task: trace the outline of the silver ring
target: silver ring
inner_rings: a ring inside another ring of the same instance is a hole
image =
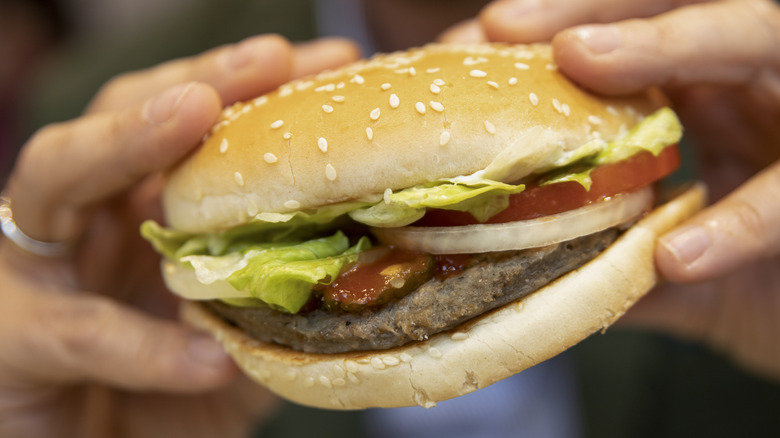
[[[75,249],[75,242],[45,242],[34,239],[22,232],[13,219],[13,214],[11,206],[11,199],[4,195],[0,195],[0,220],[2,232],[9,241],[13,242],[16,246],[25,251],[36,256],[57,258],[66,257],[72,254]]]

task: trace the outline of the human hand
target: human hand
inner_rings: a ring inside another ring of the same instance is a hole
[[[209,51],[204,54],[117,77],[103,88],[81,118],[43,128],[24,147],[4,193],[11,199],[15,223],[29,236],[40,241],[77,241],[74,253],[62,258],[46,258],[27,253],[8,240],[0,240],[0,269],[2,304],[0,308],[0,436],[78,436],[177,437],[246,436],[253,420],[269,415],[275,405],[273,396],[242,378],[216,341],[174,322],[177,300],[165,290],[159,276],[159,260],[138,234],[139,222],[149,218],[162,219],[159,209],[160,173],[190,152],[213,124],[224,104],[253,97],[293,78],[345,63],[359,56],[353,44],[340,40],[322,40],[294,47],[278,36],[260,36]]]
[[[778,5],[770,0],[713,1],[691,0],[676,2],[600,0],[569,2],[562,0],[533,1],[505,0],[490,4],[476,20],[461,25],[443,36],[447,41],[488,39],[512,42],[532,42],[552,39],[556,61],[562,72],[589,89],[606,94],[627,94],[653,86],[663,87],[686,128],[686,136],[694,142],[700,178],[707,182],[716,204],[660,238],[655,257],[661,274],[676,285],[663,285],[640,302],[624,320],[634,324],[663,329],[687,338],[702,340],[730,355],[743,366],[775,378],[780,378],[780,290],[780,149],[780,15]]]

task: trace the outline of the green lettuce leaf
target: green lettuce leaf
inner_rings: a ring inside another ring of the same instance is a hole
[[[424,216],[426,208],[434,208],[455,210],[469,212],[482,222],[508,206],[508,194],[523,192],[525,185],[513,185],[485,179],[475,179],[462,182],[454,179],[450,179],[413,187],[385,195],[384,201],[374,205],[350,211],[349,216],[354,220],[370,226],[383,227],[397,227],[407,225]]]
[[[334,280],[344,265],[355,261],[359,252],[370,247],[370,241],[365,237],[361,238],[356,245],[350,247],[347,237],[340,231],[331,236],[300,242],[290,242],[279,244],[269,243],[252,246],[242,254],[235,252],[220,256],[202,255],[192,255],[181,258],[182,262],[191,264],[199,281],[208,284],[226,279],[235,289],[248,292],[251,296],[275,308],[295,314],[308,300],[315,284],[328,284]],[[242,305],[251,305],[251,299],[240,299]]]
[[[662,108],[646,118],[629,131],[625,136],[607,143],[605,147],[593,154],[586,154],[576,161],[571,161],[565,166],[550,172],[545,176],[541,185],[546,185],[569,181],[576,181],[589,190],[592,183],[590,173],[598,166],[617,162],[627,159],[640,152],[647,151],[657,157],[667,146],[677,143],[682,135],[682,125],[674,112],[668,108]]]

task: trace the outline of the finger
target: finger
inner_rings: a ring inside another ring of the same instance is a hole
[[[238,43],[219,47],[198,56],[171,61],[153,68],[119,76],[105,85],[87,111],[93,112],[118,109],[141,103],[148,98],[175,84],[194,81],[207,83],[215,88],[224,102],[229,103],[252,98],[269,91],[297,76],[332,67],[357,57],[355,46],[344,39],[326,39],[296,48],[283,38],[276,35],[263,35],[248,38]]]
[[[662,275],[675,282],[692,282],[716,278],[753,261],[770,257],[780,252],[780,202],[780,163],[776,163],[751,179],[745,184],[725,198],[688,221],[673,231],[661,237],[655,255],[657,264]]]
[[[64,294],[57,291],[25,290],[23,284],[14,284],[12,278],[6,299],[6,303],[0,323],[0,351],[4,352],[0,364],[4,369],[0,376],[7,387],[60,384],[94,381],[133,390],[197,391],[222,385],[234,377],[237,371],[235,366],[217,343],[206,336],[171,322],[152,318],[105,298],[86,294]]]
[[[476,43],[483,43],[487,41],[487,37],[479,21],[475,19],[471,19],[456,24],[445,30],[437,39],[441,43],[461,44]]]
[[[350,40],[342,38],[334,38],[323,38],[309,42],[296,44],[294,52],[294,61],[292,73],[292,78],[297,78],[318,73],[323,70],[332,69],[356,60],[360,58],[361,52],[358,46]],[[247,99],[256,96],[246,96]]]
[[[557,0],[502,0],[489,4],[479,16],[489,40],[519,43],[549,41],[558,32],[568,27],[588,23],[607,23],[634,17],[649,17],[666,11],[681,4],[701,2],[702,0],[661,1],[653,0],[628,1],[618,0],[599,0],[579,1]]]
[[[773,23],[780,22],[780,9],[764,0],[746,1],[739,0],[712,3],[682,8],[647,20],[633,20],[607,25],[588,25],[569,29],[558,34],[553,41],[557,62],[563,71],[578,82],[596,91],[611,94],[635,92],[654,85],[671,86],[706,83],[731,85],[748,83],[754,80],[766,80],[776,77],[771,72],[780,62],[776,48],[780,42],[779,32]]]
[[[44,128],[23,149],[8,188],[8,193],[13,201],[14,217],[21,229],[33,238],[46,241],[70,240],[78,236],[84,221],[84,216],[92,205],[118,193],[139,181],[149,174],[171,166],[195,147],[214,122],[221,108],[221,101],[212,88],[202,84],[191,83],[172,87],[160,95],[130,109],[87,116],[74,121]]]

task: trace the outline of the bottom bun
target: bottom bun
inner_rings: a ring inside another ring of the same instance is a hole
[[[195,302],[186,302],[182,308],[182,318],[193,326],[210,332],[225,348],[244,372],[280,396],[300,404],[329,409],[362,409],[372,407],[435,406],[437,401],[447,400],[485,387],[559,354],[597,331],[605,329],[621,316],[642,296],[655,285],[657,278],[653,257],[656,238],[703,207],[706,195],[705,187],[698,183],[655,210],[629,229],[603,253],[585,265],[524,298],[481,316],[454,330],[433,336],[428,340],[388,350],[338,354],[312,354],[254,340]]]

